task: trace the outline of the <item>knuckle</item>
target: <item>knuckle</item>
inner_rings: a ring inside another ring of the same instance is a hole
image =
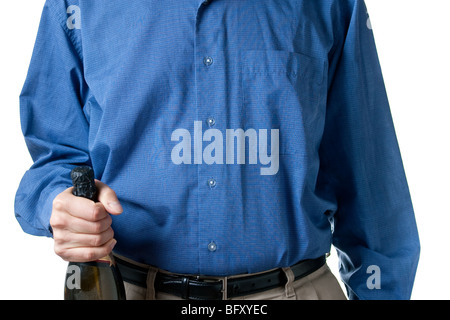
[[[59,256],[65,260],[67,259],[66,253],[68,252],[62,247],[63,246],[57,245],[55,243],[54,250],[55,254]]]
[[[102,246],[101,253],[101,257],[105,257],[106,256],[111,252],[111,250],[108,246],[104,246],[103,248]]]
[[[103,228],[102,223],[98,222],[94,222],[96,223],[93,223],[92,228],[94,230],[92,230],[94,234],[99,234],[101,233]]]
[[[95,260],[95,255],[93,251],[88,249],[86,249],[83,253],[83,260],[90,261]]]
[[[72,233],[68,232],[63,232],[59,237],[58,242],[64,245],[68,244],[72,241],[73,237],[72,238]]]
[[[57,228],[64,226],[64,220],[61,216],[61,215],[54,212],[53,212],[50,218],[50,224],[54,229]]]
[[[90,243],[92,247],[98,247],[102,245],[103,243],[103,237],[100,235],[94,235],[93,237],[92,235],[91,243]]]
[[[54,234],[54,241],[56,246],[61,246],[68,241],[64,238],[64,236]]]
[[[65,205],[65,201],[59,196],[55,197],[52,203],[52,206],[54,210],[60,211],[64,210]]]
[[[102,211],[99,205],[94,204],[92,208],[91,215],[91,221],[96,221],[100,219]]]
[[[84,260],[89,261],[93,261],[99,258],[98,254],[94,250],[90,249],[86,249],[83,254],[83,256]]]

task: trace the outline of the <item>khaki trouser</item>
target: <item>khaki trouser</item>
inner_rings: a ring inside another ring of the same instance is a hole
[[[341,288],[337,280],[330,270],[326,264],[307,276],[293,282],[294,276],[290,268],[282,268],[288,280],[285,286],[280,287],[257,293],[245,296],[235,297],[228,300],[346,300],[346,297]],[[127,300],[181,300],[180,297],[161,292],[156,292],[154,288],[154,280],[157,272],[168,272],[148,266],[144,266],[149,269],[147,280],[147,288],[145,288],[125,282],[125,287]],[[138,264],[140,267],[145,265]],[[233,278],[240,276],[228,277]]]

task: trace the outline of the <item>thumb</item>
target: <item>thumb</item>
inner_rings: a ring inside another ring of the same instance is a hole
[[[102,182],[98,180],[96,180],[95,179],[98,196],[98,200],[101,204],[102,203],[105,208],[110,214],[117,215],[121,214],[123,211],[123,209],[117,197],[115,192],[108,186]]]

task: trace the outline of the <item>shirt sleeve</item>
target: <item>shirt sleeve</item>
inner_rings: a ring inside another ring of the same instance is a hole
[[[67,26],[66,10],[55,9],[51,4],[64,2],[47,1],[44,7],[32,57],[27,76],[20,97],[20,110],[21,124],[26,143],[33,160],[33,165],[24,175],[17,191],[15,201],[15,215],[23,230],[29,234],[41,236],[52,236],[49,221],[51,214],[53,200],[57,194],[71,186],[70,171],[75,165],[89,164],[88,145],[88,120],[82,108],[90,92],[83,78],[80,44],[77,40],[77,36],[74,32],[80,30],[70,30]]]
[[[412,204],[394,127],[371,26],[365,3],[361,0],[342,1],[348,5],[348,15],[339,23],[346,24],[341,36],[341,42],[329,59],[329,88],[325,129],[320,150],[321,158],[321,170],[337,204],[337,209],[332,217],[333,227],[333,243],[339,256],[341,277],[346,286],[349,299],[409,299],[411,294],[420,251],[419,239]]]

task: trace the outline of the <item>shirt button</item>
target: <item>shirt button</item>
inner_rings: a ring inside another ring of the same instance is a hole
[[[213,252],[217,250],[217,246],[215,242],[213,241],[211,241],[208,245],[208,250],[211,252]]]
[[[213,117],[209,117],[206,121],[209,127],[213,127],[215,124],[215,119]]]
[[[210,178],[209,180],[208,178],[207,184],[211,189],[215,187],[216,185],[216,180],[212,178]]]
[[[211,57],[207,56],[208,57],[204,57],[203,62],[207,67],[208,65],[208,67],[212,65],[213,61],[213,59]]]

